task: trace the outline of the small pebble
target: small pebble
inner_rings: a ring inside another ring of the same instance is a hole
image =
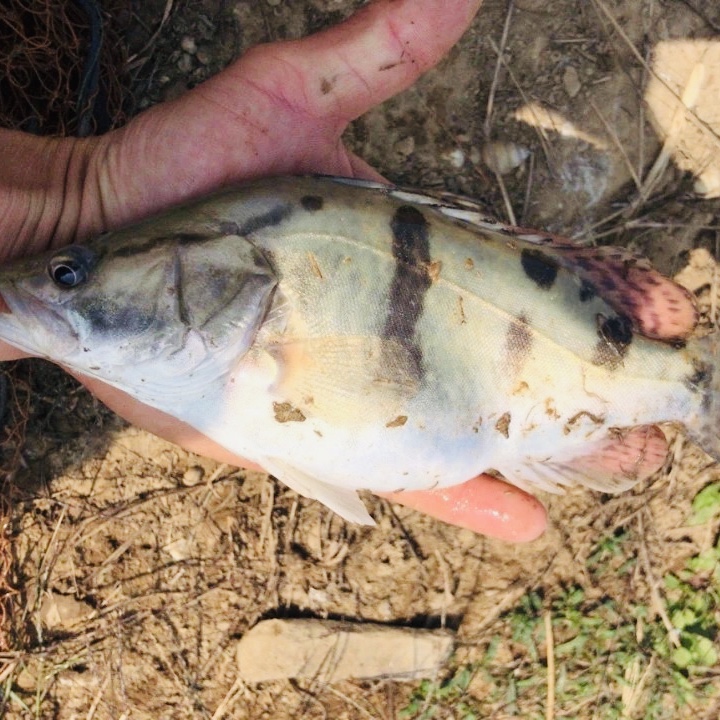
[[[445,154],[445,157],[450,163],[453,167],[459,169],[463,167],[465,163],[465,153],[461,149],[457,148]]]
[[[405,158],[410,156],[415,151],[415,142],[414,137],[408,136],[397,141],[394,145],[393,149],[395,153]]]
[[[191,55],[196,54],[197,50],[197,46],[194,40],[191,36],[185,36],[181,39],[181,47],[183,51]]]
[[[202,467],[198,466],[193,466],[188,468],[183,475],[182,481],[183,485],[190,487],[200,484],[203,480],[204,476],[204,471]]]
[[[569,97],[573,98],[578,95],[581,89],[581,84],[577,70],[572,66],[568,66],[565,70],[563,77],[563,84],[566,92]]]
[[[504,175],[521,166],[530,155],[529,149],[523,146],[513,142],[500,140],[488,142],[483,146],[481,156],[484,163],[492,170],[500,175]]]
[[[184,73],[188,73],[192,69],[193,65],[193,61],[192,56],[184,52],[181,56],[177,63],[177,66],[180,71]]]

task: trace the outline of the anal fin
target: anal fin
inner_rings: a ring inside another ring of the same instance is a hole
[[[656,426],[642,426],[623,431],[615,431],[602,439],[583,447],[582,452],[544,460],[527,461],[509,471],[506,476],[509,481],[531,492],[539,490],[561,494],[564,487],[580,486],[601,492],[616,494],[629,489],[639,482],[649,477],[662,466],[667,456],[668,448],[664,433]],[[505,468],[498,469],[505,474]]]
[[[319,480],[277,458],[266,458],[261,463],[264,468],[274,476],[293,490],[307,498],[317,500],[346,520],[352,522],[363,525],[376,526],[375,522],[368,512],[364,504],[355,490],[334,486]]]

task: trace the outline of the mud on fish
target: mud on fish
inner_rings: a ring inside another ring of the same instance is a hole
[[[644,260],[618,248],[587,248],[489,220],[474,201],[339,178],[270,178],[225,191],[136,225],[8,266],[0,274],[0,292],[9,312],[0,313],[0,338],[19,348],[115,386],[144,403],[180,419],[234,453],[255,462],[305,496],[318,499],[350,521],[372,522],[356,490],[427,489],[461,483],[489,469],[528,489],[552,490],[575,484],[613,493],[634,485],[646,447],[622,444],[623,429],[665,421],[683,423],[690,437],[718,459],[719,377],[716,333],[700,339],[687,335],[697,318],[685,291],[653,270]],[[613,451],[615,462],[597,463],[597,456]]]

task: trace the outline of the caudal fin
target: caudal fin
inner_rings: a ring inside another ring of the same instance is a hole
[[[689,342],[687,348],[693,357],[696,365],[695,375],[689,381],[692,388],[702,396],[700,411],[685,419],[688,436],[715,459],[720,461],[720,331],[716,331],[704,337]]]

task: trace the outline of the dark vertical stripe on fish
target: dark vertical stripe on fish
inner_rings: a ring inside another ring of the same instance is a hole
[[[521,252],[521,264],[526,275],[540,288],[546,290],[551,289],[556,280],[559,267],[558,262],[553,258],[538,250],[532,249],[523,249]]]
[[[601,365],[613,370],[622,366],[622,361],[628,350],[633,340],[632,323],[630,319],[623,315],[607,317],[598,314],[597,319],[599,340],[596,346],[592,360],[594,364]]]
[[[403,205],[397,209],[391,222],[393,239],[392,250],[395,261],[395,271],[389,288],[387,317],[383,331],[383,337],[397,339],[407,352],[410,370],[417,380],[424,375],[422,350],[416,338],[416,328],[423,311],[424,297],[432,282],[429,271],[430,257],[428,223],[424,215],[415,206]]]
[[[526,316],[522,314],[515,318],[511,321],[506,334],[505,346],[504,350],[506,361],[510,376],[513,377],[520,372],[532,349],[534,339],[530,325]]]
[[[248,218],[244,222],[239,228],[237,234],[244,237],[268,227],[272,227],[278,225],[293,213],[293,207],[289,202],[272,207],[267,211],[258,215]]]

